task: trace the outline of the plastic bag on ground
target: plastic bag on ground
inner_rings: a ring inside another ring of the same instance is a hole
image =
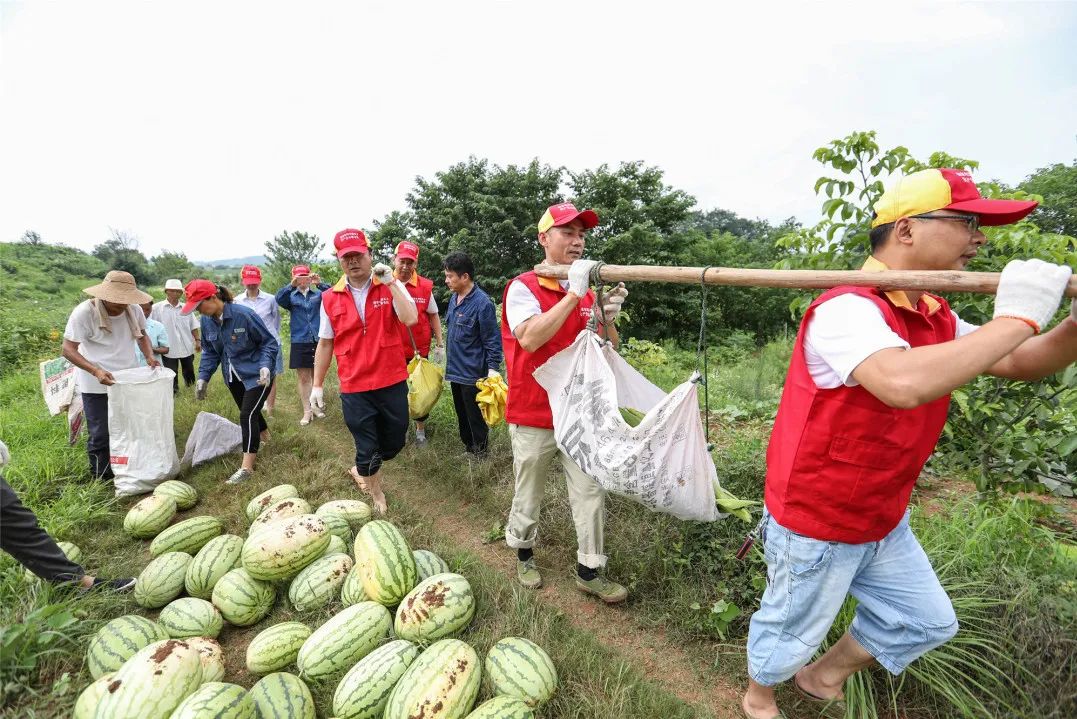
[[[593,332],[584,329],[570,346],[558,353],[534,372],[537,382],[546,389],[553,413],[554,432],[558,447],[606,490],[633,500],[653,510],[686,520],[713,521],[721,516],[716,505],[717,472],[707,448],[699,412],[697,384],[689,379],[667,395],[621,358],[609,343],[603,343]],[[620,407],[629,407],[645,414],[636,427],[630,426],[621,415]]]
[[[139,367],[112,372],[116,382],[107,388],[111,462],[116,496],[125,496],[141,494],[152,491],[157,484],[176,475],[179,469],[179,459],[176,448],[173,421],[174,398],[172,393],[173,371],[163,367],[154,368]]]
[[[507,400],[507,387],[502,377],[500,375],[493,377],[487,377],[477,381],[476,386],[479,390],[476,399],[485,422],[489,427],[493,427],[500,423],[504,420]]]
[[[239,425],[218,415],[207,412],[199,412],[186,442],[184,454],[181,461],[181,467],[185,470],[193,466],[241,450],[242,434]]]
[[[441,367],[420,355],[416,354],[408,364],[408,396],[409,416],[413,419],[427,416],[433,408],[441,394],[443,386],[444,373]]]

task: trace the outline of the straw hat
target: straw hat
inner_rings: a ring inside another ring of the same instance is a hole
[[[138,289],[134,278],[129,272],[113,270],[107,273],[102,283],[85,289],[84,292],[92,297],[117,304],[136,305],[152,301],[152,296]]]

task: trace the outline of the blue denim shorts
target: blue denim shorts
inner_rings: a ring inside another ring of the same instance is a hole
[[[762,533],[767,571],[767,586],[759,608],[751,618],[747,648],[749,675],[759,684],[770,687],[788,679],[811,660],[828,633],[849,594],[857,600],[854,618],[848,630],[852,637],[892,674],[900,674],[913,660],[953,637],[959,628],[953,607],[937,578],[926,555],[909,526],[908,511],[898,525],[881,541],[857,544],[818,540],[789,531],[765,513]]]

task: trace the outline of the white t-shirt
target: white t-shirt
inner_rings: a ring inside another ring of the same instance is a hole
[[[110,317],[111,333],[99,327],[99,319],[94,310],[91,299],[77,305],[68,318],[64,333],[64,339],[79,343],[79,351],[87,360],[110,372],[139,366],[135,348],[135,341],[127,320],[123,315]],[[96,380],[91,373],[78,369],[78,388],[82,393],[104,394],[108,389]],[[135,314],[139,328],[145,331],[145,317],[141,310]]]
[[[887,325],[880,309],[870,299],[852,294],[843,294],[817,306],[807,328],[804,341],[805,361],[811,376],[820,389],[831,389],[844,385],[852,387],[859,384],[852,376],[853,371],[867,358],[880,350],[895,347],[907,348],[911,346]],[[957,339],[975,330],[979,327],[963,321],[955,314]]]
[[[151,318],[160,322],[165,326],[169,339],[169,352],[164,356],[171,359],[178,359],[188,357],[194,354],[194,339],[191,331],[199,330],[199,324],[193,312],[185,317],[181,312],[184,302],[179,302],[174,307],[165,299],[154,304],[151,313]]]
[[[346,282],[346,286],[350,291],[361,320],[365,323],[365,305],[366,299],[372,285],[372,275],[361,288],[357,289],[351,286],[350,282]],[[320,339],[333,339],[335,334],[325,309],[324,301],[320,306],[320,318],[318,335]],[[395,296],[392,305],[394,314],[396,314]],[[414,305],[414,299],[407,295],[408,300]]]
[[[505,303],[505,316],[511,332],[515,333],[516,328],[524,321],[534,316],[542,313],[541,306],[537,298],[523,282],[514,281],[510,284]],[[570,283],[566,280],[560,281],[561,287],[567,290]]]

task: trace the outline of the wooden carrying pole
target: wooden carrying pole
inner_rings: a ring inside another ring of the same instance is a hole
[[[599,270],[600,279],[605,282],[665,282],[679,284],[699,284],[718,285],[807,289],[825,289],[840,286],[854,286],[878,288],[882,290],[911,290],[937,292],[963,292],[995,294],[1001,273],[949,271],[884,271],[878,272],[822,270],[784,270],[713,267],[706,268],[638,265],[602,265]],[[533,268],[539,276],[567,280],[569,265],[540,264]],[[1077,297],[1077,276],[1071,276],[1064,297]]]

